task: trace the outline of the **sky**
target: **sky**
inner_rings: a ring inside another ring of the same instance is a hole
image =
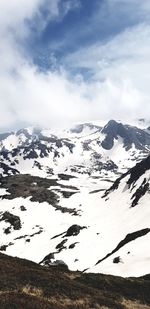
[[[0,131],[10,130],[31,125],[48,127],[69,126],[78,122],[115,119],[123,119],[127,122],[135,118],[148,118],[150,113],[150,0],[15,0],[0,0]]]

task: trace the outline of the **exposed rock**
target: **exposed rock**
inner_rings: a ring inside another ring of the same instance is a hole
[[[4,233],[7,235],[11,233],[11,227],[6,227],[8,228],[4,229]]]
[[[13,169],[10,165],[12,164],[9,165],[2,162],[0,162],[0,169],[4,171],[3,172],[2,174],[6,176],[9,175],[14,175],[19,174],[18,170],[14,168]]]
[[[146,145],[150,145],[150,137],[149,133],[145,130],[145,131],[136,127],[132,127],[128,125],[124,125],[121,123],[119,123],[114,120],[110,120],[102,130],[101,132],[104,134],[105,134],[105,138],[102,142],[102,144],[101,144],[104,149],[111,150],[114,145],[114,140],[118,140],[118,136],[122,138],[124,143],[124,148],[125,146],[126,150],[129,150],[132,146],[134,144],[136,149],[144,150],[144,148]]]
[[[12,229],[17,230],[21,229],[21,221],[19,217],[19,216],[14,215],[10,213],[7,211],[5,212],[4,212],[0,220],[0,221],[4,221],[10,223],[10,225],[14,228]]]
[[[76,225],[72,225],[71,228],[70,226],[66,233],[65,237],[76,236],[79,234],[82,229],[86,229],[88,227],[83,226],[82,228],[81,226],[74,224]]]
[[[77,177],[71,175],[60,173],[62,174],[58,174],[58,177],[62,180],[70,181],[68,180],[72,179],[77,178]]]
[[[72,244],[69,246],[69,249],[74,249],[72,248],[76,247],[74,246],[80,242],[76,242]]]
[[[56,247],[56,249],[59,249],[59,252],[63,250],[64,249],[66,249],[66,246],[63,245],[67,242],[67,239],[65,239],[59,243]]]
[[[54,261],[51,265],[52,266],[57,266],[60,270],[64,270],[64,271],[68,270],[68,266],[64,261],[60,260],[58,260]]]
[[[7,245],[3,245],[0,247],[0,251],[6,251],[7,247]]]
[[[65,190],[61,191],[61,195],[62,194],[64,198],[69,198],[73,195],[80,192],[76,191],[74,192],[72,191],[63,191]]]
[[[110,188],[106,190],[103,196],[104,197],[108,196],[107,195],[115,190],[117,190],[122,179],[123,179],[127,176],[129,176],[127,183],[128,187],[131,188],[131,184],[133,186],[139,178],[143,175],[144,175],[147,170],[150,170],[150,156],[147,157],[147,158],[136,164],[133,168],[129,169],[126,173],[122,174],[113,184]],[[149,185],[145,183],[145,180],[144,180],[141,188],[138,190],[136,192],[132,197],[133,198],[134,196],[135,200],[135,204],[139,201],[140,197],[144,195],[149,189]]]
[[[138,203],[142,196],[146,195],[145,194],[149,189],[149,184],[150,183],[146,182],[146,177],[143,181],[143,183],[141,185],[135,192],[132,196],[131,199],[133,199],[131,207],[135,207]]]
[[[21,211],[26,211],[26,209],[23,205],[21,206],[20,207]]]
[[[113,260],[113,263],[117,263],[116,264],[121,262],[121,259],[119,255],[117,258],[116,256]]]
[[[60,210],[63,213],[69,213],[73,215],[78,215],[78,211],[75,209],[60,206],[59,203],[60,198],[59,195],[54,191],[58,191],[60,192],[64,190],[68,196],[73,194],[74,192],[67,191],[70,190],[74,190],[78,191],[78,188],[71,186],[60,184],[55,179],[41,178],[36,176],[32,176],[27,174],[19,174],[19,175],[4,177],[1,180],[1,187],[7,189],[8,193],[2,196],[3,199],[8,199],[10,200],[19,197],[24,197],[22,198],[30,197],[30,200],[36,202],[43,203],[41,202],[46,202],[53,206],[56,210]],[[54,190],[49,190],[51,186],[56,187],[56,189]],[[34,186],[33,183],[37,183]]]
[[[13,243],[11,242],[6,245],[4,245],[0,246],[0,251],[6,251],[8,247],[13,245]]]
[[[104,258],[100,259],[96,264],[96,265],[100,263],[112,255],[116,252],[121,248],[127,244],[128,243],[140,237],[142,237],[146,235],[150,232],[150,228],[146,228],[129,234],[121,241],[120,242],[117,246],[112,252],[107,254]]]

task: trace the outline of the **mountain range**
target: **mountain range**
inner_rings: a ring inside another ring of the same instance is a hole
[[[27,259],[48,267],[59,265],[64,265],[72,271],[99,273],[128,277],[132,276],[137,277],[150,273],[150,250],[148,245],[150,240],[150,210],[149,206],[150,180],[150,128],[126,124],[111,119],[106,125],[91,123],[79,124],[70,129],[62,130],[44,129],[32,127],[9,133],[1,133],[0,138],[0,230],[1,235],[0,251],[9,255]]]

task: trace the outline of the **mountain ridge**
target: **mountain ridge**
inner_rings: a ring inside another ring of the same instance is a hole
[[[0,206],[0,230],[2,237],[0,245],[0,251],[23,258],[47,265],[54,265],[59,260],[63,261],[71,270],[76,270],[117,275],[127,277],[144,275],[150,272],[149,263],[150,253],[147,244],[150,238],[149,231],[150,226],[149,217],[150,213],[148,205],[149,195],[150,175],[149,146],[146,141],[147,131],[143,130],[141,134],[138,128],[112,121],[102,128],[91,124],[80,125],[77,130],[61,132],[56,134],[50,130],[32,129],[21,130],[15,134],[5,137],[0,146],[1,169]],[[142,145],[140,149],[131,144],[133,130]],[[109,137],[113,144],[110,150],[103,149],[102,144]],[[132,134],[127,148],[123,138],[124,131]],[[19,229],[14,228],[19,221]],[[97,264],[98,260],[102,262]]]
[[[96,172],[102,169],[105,171],[105,166],[110,165],[109,163],[112,162],[112,170],[114,173],[114,166],[117,172],[123,172],[123,169],[132,167],[136,163],[148,155],[150,148],[150,132],[131,126],[122,124],[111,119],[103,128],[89,123],[79,125],[72,129],[63,131],[58,133],[47,129],[43,130],[39,128],[32,128],[22,129],[16,132],[17,133],[3,134],[0,143],[0,162],[8,166],[6,169],[6,175],[11,174],[11,168],[13,168],[20,173],[34,173],[36,176],[41,175],[41,169],[45,178],[51,174],[56,173],[56,170],[63,173],[68,170],[68,173],[72,172],[91,173]],[[120,151],[120,157],[118,154]]]

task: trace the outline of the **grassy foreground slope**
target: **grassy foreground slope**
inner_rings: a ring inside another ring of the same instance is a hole
[[[65,309],[63,308],[72,309],[100,309],[98,308],[105,309],[109,308],[120,309],[126,308],[139,309],[146,309],[150,308],[150,277],[149,275],[142,278],[134,278],[124,279],[124,278],[98,274],[85,274],[78,272],[74,272],[56,267],[45,268],[34,263],[33,262],[0,254],[0,309]]]

